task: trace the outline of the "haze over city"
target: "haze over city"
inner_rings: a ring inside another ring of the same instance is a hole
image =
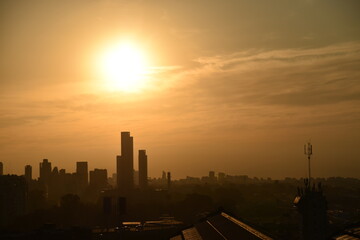
[[[26,164],[34,166],[34,178],[38,176],[37,166],[45,157],[56,166],[74,172],[76,161],[87,161],[90,168],[108,168],[109,175],[116,171],[116,155],[120,154],[120,132],[129,130],[134,138],[134,148],[147,150],[150,177],[159,177],[163,171],[171,171],[173,179],[206,175],[211,170],[231,174],[278,178],[307,176],[307,162],[302,146],[310,140],[314,147],[312,164],[315,177],[339,176],[360,178],[360,67],[360,1],[354,1],[270,1],[149,1],[6,1],[0,1],[0,162],[4,162],[4,173],[22,175]]]

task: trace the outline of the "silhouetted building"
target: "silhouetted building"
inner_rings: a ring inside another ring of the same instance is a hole
[[[146,150],[139,150],[139,186],[142,190],[143,189],[147,188],[148,182],[148,170],[147,159]]]
[[[128,191],[132,189],[133,189],[134,185],[133,172],[134,171],[133,166],[133,138],[134,137],[130,136],[130,132],[121,132],[121,156],[117,156],[117,188],[121,191]]]
[[[208,183],[206,184],[213,183],[210,179],[210,177],[208,176],[202,176],[201,179],[202,184],[203,183]]]
[[[78,189],[77,188],[77,177],[76,173],[66,173],[64,169],[61,169],[59,172],[60,186],[58,187],[61,187],[61,196],[68,193],[77,194]]]
[[[52,171],[52,177],[56,177],[60,174],[59,173],[58,167],[54,167]]]
[[[88,163],[86,162],[76,162],[76,173],[77,177],[78,189],[80,192],[84,191],[88,184]]]
[[[40,175],[39,180],[44,183],[47,184],[48,184],[51,176],[51,168],[52,170],[51,163],[47,160],[49,159],[43,159],[43,161],[44,162],[40,163]]]
[[[126,215],[126,198],[124,197],[119,197],[116,191],[112,190],[103,190],[105,191],[101,191],[101,195],[100,199],[102,200],[103,212],[106,216],[107,215],[109,221],[111,217],[112,219],[116,221],[114,223],[118,221],[119,217],[124,215],[125,213]]]
[[[216,180],[215,172],[213,171],[209,171],[209,182],[211,183],[215,183],[217,179]]]
[[[111,177],[108,177],[108,184],[112,186],[114,188],[116,188],[117,176],[116,172],[115,174],[114,172]]]
[[[169,171],[167,174],[167,188],[170,189],[171,187],[171,174]]]
[[[4,163],[0,162],[0,176],[3,175],[3,164]]]
[[[118,197],[117,202],[117,214],[118,216],[122,216],[122,215],[126,214],[126,210],[127,206],[126,198],[122,197]]]
[[[58,167],[54,167],[51,172],[50,178],[49,179],[46,183],[46,191],[48,195],[48,199],[52,200],[56,200],[55,201],[62,196],[62,187],[61,182],[59,176],[59,172]]]
[[[13,221],[17,217],[25,214],[26,208],[27,185],[25,179],[22,177],[14,175],[8,175],[4,176],[0,176],[0,226],[5,226]]]
[[[134,186],[139,186],[139,171],[134,170],[133,174],[134,180]]]
[[[314,184],[312,189],[307,178],[305,181],[305,188],[298,188],[298,194],[293,202],[302,216],[302,232],[303,240],[319,240],[326,239],[327,227],[327,202],[321,188],[321,183],[319,183],[317,189]]]
[[[99,189],[106,188],[108,185],[107,178],[107,170],[105,169],[95,169],[92,171],[90,171],[90,186],[93,188]]]
[[[27,182],[30,182],[32,179],[32,166],[28,165],[26,165],[25,168],[25,173],[24,175]]]
[[[224,183],[225,177],[225,173],[221,172],[219,172],[218,175],[218,181],[222,183],[223,181]]]

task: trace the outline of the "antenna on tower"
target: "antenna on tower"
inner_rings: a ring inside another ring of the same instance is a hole
[[[308,143],[304,145],[304,154],[307,155],[308,161],[308,173],[309,175],[308,186],[310,189],[311,184],[310,186],[311,172],[310,161],[312,153],[312,145],[309,141]]]

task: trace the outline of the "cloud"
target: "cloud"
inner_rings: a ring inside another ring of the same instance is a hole
[[[35,115],[33,116],[0,116],[0,128],[7,128],[9,127],[23,125],[35,123],[35,124],[40,123],[47,120],[51,119],[52,116],[48,115]]]
[[[264,50],[251,50],[236,52],[230,54],[196,58],[197,67],[183,67],[174,78],[177,79],[171,89],[167,89],[162,95],[162,103],[155,110],[151,107],[153,115],[163,111],[162,116],[170,119],[174,116],[179,116],[177,120],[182,119],[184,125],[192,123],[190,128],[194,129],[222,129],[231,132],[244,130],[304,127],[328,127],[336,125],[357,124],[360,113],[358,109],[360,97],[360,71],[358,67],[360,63],[360,43],[349,43],[318,48],[304,49]]]
[[[360,43],[352,43],[313,49],[297,49],[265,51],[250,51],[239,52],[227,55],[220,55],[212,57],[204,57],[196,59],[200,66],[187,72],[185,76],[192,80],[193,88],[201,89],[204,94],[208,94],[212,99],[217,98],[221,101],[225,99],[228,101],[243,102],[250,104],[301,106],[331,104],[346,101],[360,101],[360,71],[358,67],[360,63]]]

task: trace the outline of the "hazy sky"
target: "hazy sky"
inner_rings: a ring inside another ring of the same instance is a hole
[[[75,161],[88,161],[90,170],[94,168],[107,168],[110,174],[115,171],[115,156],[120,154],[120,131],[131,131],[136,149],[147,149],[150,177],[159,177],[162,170],[171,171],[175,178],[205,175],[211,170],[254,176],[281,178],[287,176],[306,177],[307,163],[302,147],[310,138],[313,145],[313,174],[320,177],[335,176],[360,177],[360,0],[242,0],[140,1],[88,0],[39,1],[1,0],[0,5],[0,159],[4,164],[5,173],[23,174],[25,164],[33,165],[33,176],[38,176],[38,163],[46,157],[57,167],[75,171]],[[154,72],[139,92],[110,91],[103,87],[105,80],[96,73],[99,56],[107,49],[125,39],[140,48],[146,55]]]

